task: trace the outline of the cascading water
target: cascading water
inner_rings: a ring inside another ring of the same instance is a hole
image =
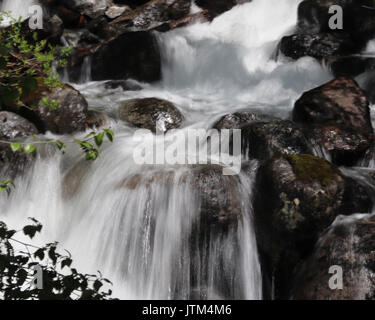
[[[20,1],[14,0],[3,0],[2,4],[0,1],[0,11],[2,11],[11,12],[13,18],[17,19],[21,17],[24,18],[28,17],[30,15],[29,10],[30,7],[36,4],[38,4],[38,0],[24,0]],[[8,21],[4,21],[5,24]]]
[[[312,58],[304,58],[294,62],[272,60],[279,38],[291,30],[296,22],[297,7],[301,0],[254,0],[249,3],[238,6],[209,23],[198,24],[157,35],[162,54],[163,80],[155,85],[140,84],[144,88],[139,91],[105,90],[102,82],[87,82],[77,86],[86,96],[91,109],[105,112],[115,133],[115,143],[104,145],[99,158],[93,163],[84,162],[80,151],[68,144],[66,155],[62,156],[46,148],[40,152],[34,168],[25,176],[15,181],[17,188],[10,196],[0,195],[1,218],[14,227],[24,225],[26,217],[34,217],[44,224],[44,235],[37,240],[41,242],[59,240],[62,247],[71,251],[79,268],[86,273],[99,270],[114,282],[114,295],[121,298],[167,299],[178,298],[223,298],[260,299],[262,295],[261,273],[252,221],[251,194],[256,164],[252,163],[252,174],[239,174],[238,193],[241,200],[241,218],[238,224],[219,236],[210,236],[197,244],[194,239],[201,203],[190,180],[192,169],[188,167],[172,167],[166,166],[146,167],[134,164],[132,155],[136,144],[132,138],[134,130],[116,119],[119,102],[128,98],[147,97],[165,98],[175,103],[185,116],[184,128],[209,128],[221,115],[245,108],[250,108],[281,117],[288,116],[295,100],[302,92],[330,80],[329,72]],[[58,137],[67,141],[69,137]]]

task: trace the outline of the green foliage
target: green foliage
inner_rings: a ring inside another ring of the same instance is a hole
[[[0,191],[6,191],[8,195],[10,194],[12,186],[14,189],[15,187],[15,186],[12,180],[10,179],[6,179],[8,180],[1,180],[0,183]]]
[[[66,66],[66,57],[70,54],[71,48],[69,47],[63,49],[48,44],[46,40],[37,41],[37,32],[34,33],[32,39],[26,39],[22,27],[22,21],[14,19],[6,12],[0,12],[0,23],[4,18],[8,18],[12,21],[12,25],[6,28],[0,29],[0,105],[10,105],[25,106],[21,98],[28,96],[31,90],[38,88],[38,83],[37,78],[43,79],[43,85],[50,89],[58,87],[62,85],[53,66]],[[44,106],[58,107],[58,103],[49,101],[42,97],[41,104]]]
[[[114,133],[109,127],[100,132],[93,131],[85,136],[83,140],[78,139],[74,139],[74,141],[82,150],[85,154],[86,160],[96,160],[99,155],[99,151],[98,149],[103,143],[105,137],[111,142],[113,142]],[[14,142],[2,141],[2,143],[9,143],[10,147],[13,152],[16,152],[35,155],[37,154],[37,150],[34,144],[30,143]],[[58,149],[64,154],[66,150],[66,144],[60,140],[56,139],[47,139],[46,141],[42,141],[34,135],[33,137],[35,142],[40,144],[45,143],[50,143],[55,144]]]
[[[100,272],[96,275],[82,274],[72,267],[73,261],[71,254],[67,250],[65,254],[57,253],[57,242],[49,243],[42,247],[37,247],[33,245],[25,243],[15,238],[16,234],[22,233],[32,239],[36,234],[41,232],[42,226],[37,220],[30,218],[31,223],[25,226],[19,231],[9,229],[5,223],[0,221],[0,298],[7,300],[107,300],[111,299],[112,290],[104,291],[102,287],[112,285],[110,281],[102,276]],[[41,271],[41,288],[35,285],[36,267]],[[24,247],[26,251],[17,250],[14,245]]]

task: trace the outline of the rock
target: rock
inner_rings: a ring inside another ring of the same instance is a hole
[[[169,21],[179,19],[190,13],[191,0],[152,0],[135,9],[134,11],[125,13],[110,23],[112,25],[116,25],[116,28],[120,30],[120,32],[129,31],[147,31],[156,28]]]
[[[260,168],[257,175],[257,182],[256,217],[267,225],[283,239],[292,239],[293,243],[309,242],[312,246],[318,234],[331,224],[337,215],[342,203],[345,189],[345,179],[339,170],[323,159],[310,155],[284,155],[284,156],[271,159],[265,162]]]
[[[133,81],[129,80],[108,80],[110,81],[106,81],[104,85],[106,89],[112,89],[121,88],[125,91],[137,91],[142,90],[142,87],[140,85]]]
[[[5,140],[9,140],[13,141],[17,139],[38,134],[38,131],[34,124],[14,113],[5,111],[0,111],[0,139]]]
[[[344,25],[343,32],[348,33],[355,33],[357,29],[365,26],[363,18],[372,11],[363,6],[372,7],[373,5],[372,0],[361,0],[357,1],[347,0],[303,0],[298,7],[298,19],[297,28],[300,33],[305,33],[314,34],[322,32],[332,32],[336,31],[329,28],[329,20],[333,15],[329,13],[329,8],[333,5],[339,5],[343,10],[343,17]]]
[[[243,153],[246,153],[249,158],[254,158],[263,160],[271,158],[275,155],[286,154],[303,154],[312,153],[311,147],[305,137],[301,128],[291,121],[285,120],[279,120],[281,121],[261,122],[255,122],[244,126],[241,133],[242,139],[241,147]]]
[[[171,102],[156,98],[147,98],[143,99],[134,99],[123,101],[119,108],[119,118],[124,121],[136,127],[152,130],[151,131],[155,133],[157,124],[161,126],[157,129],[164,132],[165,132],[171,129],[179,128],[183,120],[183,116],[180,112]]]
[[[39,81],[39,87],[31,92],[28,97],[23,99],[24,103],[30,106],[36,106],[36,108],[31,109],[22,108],[17,111],[19,113],[29,120],[33,121],[40,132],[50,131],[57,134],[68,134],[85,130],[88,104],[85,98],[81,95],[79,91],[66,84],[62,84],[61,87],[53,89],[48,89]],[[46,97],[52,101],[59,101],[59,106],[55,109],[53,109],[48,106],[40,106],[40,100],[44,97]]]
[[[303,125],[311,138],[321,144],[331,154],[333,163],[351,165],[362,156],[373,142],[373,130],[370,115],[369,104],[365,94],[355,81],[349,78],[341,77],[305,93],[296,101],[293,112],[293,120]]]
[[[334,125],[314,125],[307,134],[312,140],[313,138],[315,144],[321,147],[324,151],[328,153],[332,162],[338,165],[345,165],[350,166],[355,165],[358,161],[362,159],[373,144],[373,137],[354,130],[346,129],[342,129]]]
[[[159,49],[154,35],[146,32],[134,32],[130,33],[126,33],[102,45],[94,54],[92,60],[92,80],[114,80],[132,78],[140,81],[149,82],[158,81],[161,77],[161,65]]]
[[[26,137],[38,134],[38,131],[32,123],[18,115],[14,113],[5,111],[0,111],[0,141],[0,165],[0,179],[13,179],[18,175],[23,173],[33,162],[34,158],[32,154],[21,153],[12,151],[9,143],[3,142],[5,141],[14,142]]]
[[[272,274],[275,278],[276,294],[277,298],[287,298],[290,287],[290,278],[296,268],[303,258],[310,254],[320,234],[342,213],[349,214],[361,212],[366,213],[372,209],[372,200],[366,189],[350,178],[346,178],[339,169],[323,159],[310,155],[284,155],[267,160],[258,170],[256,179],[254,204],[255,220],[259,251],[265,272],[264,276],[270,281]],[[364,192],[359,196],[357,192]]]
[[[195,3],[200,7],[207,10],[212,18],[213,18],[232,8],[236,5],[241,4],[246,2],[250,2],[247,0],[196,0]]]
[[[223,175],[223,167],[211,164],[205,165],[195,165],[180,174],[176,174],[174,170],[152,172],[141,174],[136,174],[126,178],[119,186],[119,188],[125,188],[129,190],[136,190],[141,187],[149,188],[156,185],[173,186],[178,183],[180,185],[188,185],[199,205],[199,214],[196,221],[202,233],[209,233],[213,231],[228,230],[228,228],[236,226],[241,217],[242,206],[239,188],[239,180],[238,176],[234,176]]]
[[[298,59],[305,56],[310,56],[319,59],[328,58],[332,56],[342,55],[346,55],[354,53],[362,49],[357,47],[357,43],[349,36],[344,34],[320,33],[318,34],[299,34],[283,37],[280,43],[280,50],[284,55],[293,59]]]
[[[298,274],[293,282],[293,289],[291,293],[291,298],[298,300],[363,300],[368,299],[375,300],[375,217],[367,216],[363,217],[355,215],[351,217],[338,217],[333,226],[320,239],[313,253],[299,269]],[[343,282],[342,290],[333,290],[329,287],[330,279],[334,274],[328,272],[332,266],[338,266],[342,268]]]
[[[124,13],[126,11],[130,12],[131,10],[129,7],[125,6],[110,6],[105,13],[106,16],[110,19],[114,19],[118,17]]]
[[[110,120],[106,114],[96,111],[91,111],[91,110],[87,112],[86,128],[95,129],[102,127],[108,126]]]
[[[196,196],[200,198],[201,207],[200,210],[200,227],[205,226],[210,231],[214,230],[219,231],[226,230],[230,227],[236,226],[242,215],[241,198],[239,188],[239,181],[238,176],[227,176],[223,175],[223,167],[216,165],[203,165],[195,167],[192,172],[193,174],[189,181],[196,193]]]
[[[52,15],[57,15],[63,22],[65,28],[78,28],[83,26],[86,22],[86,18],[73,6],[74,0],[70,1],[56,0],[41,0],[42,4],[46,7],[48,7]]]
[[[243,127],[245,125],[256,121],[267,120],[271,119],[271,117],[267,115],[259,114],[257,114],[251,111],[241,111],[225,115],[218,120],[214,125],[213,128],[218,130],[225,129],[239,129]]]
[[[333,57],[326,60],[325,63],[328,64],[332,73],[336,78],[341,77],[346,77],[353,78],[367,71],[375,69],[375,58],[356,56],[351,56],[347,57],[343,57]]]
[[[105,11],[112,5],[112,0],[41,0],[41,2],[52,10],[68,12],[81,16],[86,16],[92,19],[96,18],[99,16],[104,15]]]

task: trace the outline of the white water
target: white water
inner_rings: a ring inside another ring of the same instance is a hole
[[[38,4],[38,0],[3,0],[3,1],[0,7],[0,11],[12,12],[11,13],[13,18],[17,19],[21,17],[26,18],[30,16],[29,9],[30,7],[36,4]],[[4,24],[8,23],[4,20]]]
[[[73,146],[69,146],[67,154],[63,156],[50,152],[39,158],[33,171],[26,177],[15,182],[18,188],[9,197],[0,196],[1,217],[12,226],[22,226],[29,215],[38,219],[46,226],[39,242],[59,240],[62,247],[71,251],[80,270],[87,272],[101,271],[115,283],[114,295],[123,298],[189,298],[192,291],[198,291],[210,298],[260,299],[262,294],[261,276],[252,221],[252,211],[250,203],[253,178],[241,173],[239,186],[242,202],[242,218],[238,228],[207,242],[208,252],[191,252],[188,239],[193,223],[199,212],[199,201],[190,184],[180,180],[189,168],[144,168],[133,164],[132,153],[135,145],[131,138],[134,129],[116,121],[118,102],[128,98],[154,96],[172,100],[182,111],[186,119],[184,127],[207,128],[223,114],[246,108],[287,118],[295,101],[303,92],[329,80],[329,72],[312,59],[306,58],[293,62],[272,60],[279,39],[295,26],[298,0],[255,0],[250,3],[238,6],[209,23],[200,24],[158,35],[163,61],[163,80],[155,85],[145,85],[142,91],[104,90],[102,83],[89,83],[77,86],[86,95],[91,109],[104,111],[112,118],[111,125],[115,132],[115,144],[105,144],[98,160],[90,164],[82,160],[82,154]],[[135,174],[141,175],[140,181],[134,188],[124,187],[124,181],[131,181]],[[174,175],[153,179],[156,171],[169,171]],[[191,285],[191,277],[195,278],[195,285]]]

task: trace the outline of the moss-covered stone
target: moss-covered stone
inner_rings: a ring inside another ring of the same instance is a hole
[[[319,236],[326,228],[330,226],[337,216],[341,214],[364,213],[370,212],[372,204],[371,198],[365,189],[351,178],[345,177],[339,169],[325,160],[312,155],[304,154],[296,154],[288,155],[284,154],[270,159],[262,164],[258,171],[256,180],[254,204],[257,239],[262,261],[269,265],[262,267],[271,275],[276,276],[276,290],[285,290],[276,294],[280,297],[287,297],[288,285],[288,280],[293,273],[295,268],[302,259],[311,253]]]
[[[296,176],[296,179],[306,182],[316,182],[320,183],[323,187],[327,186],[337,175],[341,175],[341,173],[337,167],[331,165],[330,163],[323,159],[312,155],[307,154],[303,154],[297,155],[287,155],[286,157],[292,165],[293,171]]]

